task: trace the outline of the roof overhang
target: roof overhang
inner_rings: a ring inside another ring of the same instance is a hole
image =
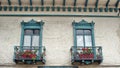
[[[49,10],[54,11],[68,11],[71,12],[69,11],[77,12],[75,11],[79,12],[83,12],[81,11],[86,12],[118,12],[120,7],[120,0],[1,0],[0,3],[0,11],[35,11],[33,10],[38,11],[51,11]]]

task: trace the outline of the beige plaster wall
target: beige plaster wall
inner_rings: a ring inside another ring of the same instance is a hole
[[[72,24],[73,20],[77,21],[78,22],[84,19],[89,22],[94,21],[95,23],[95,38],[96,46],[102,46],[103,48],[103,55],[104,59],[102,64],[100,65],[119,65],[120,63],[119,59],[120,57],[120,49],[119,51],[120,45],[120,19],[118,18],[99,18],[91,17],[93,18],[81,17],[0,17],[0,64],[14,64],[13,60],[13,48],[16,44],[17,45],[19,46],[20,40],[21,27],[20,23],[22,20],[27,21],[32,20],[30,19],[39,20],[37,21],[42,20],[45,22],[43,29],[43,46],[45,46],[47,50],[46,51],[46,65],[71,65],[71,60],[70,49],[72,45],[73,47],[73,29]]]

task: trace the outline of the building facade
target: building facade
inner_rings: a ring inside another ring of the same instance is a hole
[[[38,5],[38,0],[34,1],[30,0],[31,1],[22,2],[22,0],[17,0],[21,2],[14,1],[16,0],[10,1],[11,0],[5,1],[1,0],[0,21],[0,53],[1,51],[0,58],[0,64],[15,64],[13,60],[14,52],[14,46],[20,46],[21,34],[21,22],[23,21],[28,22],[33,19],[34,20],[38,22],[42,21],[44,22],[42,36],[42,45],[46,47],[46,52],[45,56],[46,60],[45,66],[54,65],[59,65],[64,66],[68,65],[68,66],[72,65],[71,62],[71,54],[70,50],[73,45],[74,47],[74,36],[73,31],[74,31],[72,23],[74,22],[74,21],[78,23],[83,20],[84,20],[89,23],[94,22],[94,32],[95,42],[95,46],[101,46],[102,48],[103,60],[101,64],[99,65],[119,65],[120,63],[119,59],[120,55],[120,49],[119,51],[120,45],[120,28],[119,5],[119,0],[118,1],[100,0],[96,0],[92,2],[92,1],[87,3],[88,0],[86,0],[81,4],[83,8],[79,9],[78,7],[79,5],[82,1],[80,3],[76,0],[68,2],[68,0],[65,1],[67,2],[55,1],[55,2],[51,0],[47,1],[41,0],[41,5],[46,5],[45,7],[39,8],[34,8],[34,6]],[[65,12],[63,7],[62,9],[61,6],[62,5],[69,8],[65,8]],[[21,11],[19,5],[23,7]],[[51,6],[55,6],[55,8],[51,8]],[[14,7],[18,4],[17,8]],[[97,4],[97,1],[99,1],[99,4]],[[93,8],[93,6],[97,8],[98,9]],[[74,4],[72,7],[71,4]],[[91,10],[89,7],[91,7],[92,6]],[[27,5],[31,4],[30,5],[30,6]],[[32,8],[29,7],[33,6],[32,7]],[[9,7],[11,6],[12,8]],[[95,1],[95,5],[94,3]],[[74,7],[75,5],[75,9]],[[102,5],[102,9],[101,7]]]

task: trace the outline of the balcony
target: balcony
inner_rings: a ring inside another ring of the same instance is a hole
[[[13,59],[16,64],[19,63],[33,64],[39,63],[43,62],[41,63],[45,64],[45,52],[46,50],[44,46],[39,47],[41,46],[25,46],[19,47],[21,46],[15,46],[14,49],[14,59]]]
[[[71,49],[71,61],[73,65],[76,61],[77,62],[87,64],[92,64],[90,63],[97,62],[99,64],[102,62],[103,58],[102,51],[102,47],[101,46],[91,47],[86,47],[76,46],[72,46]]]

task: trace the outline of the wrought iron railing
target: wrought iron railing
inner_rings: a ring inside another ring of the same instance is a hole
[[[93,60],[91,61],[96,60],[94,61],[98,60],[102,61],[103,59],[102,51],[102,47],[100,46],[91,47],[87,46],[87,47],[76,46],[72,46],[71,51],[71,58],[72,62],[79,61],[83,62],[81,61],[84,60],[82,61],[87,60]]]
[[[22,61],[29,61],[27,60],[36,61],[41,61],[45,62],[45,52],[46,50],[44,46],[21,46],[23,47],[19,46],[15,46],[14,49],[14,60],[15,62]]]

